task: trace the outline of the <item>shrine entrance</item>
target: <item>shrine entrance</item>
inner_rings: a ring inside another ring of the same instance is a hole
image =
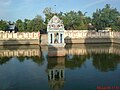
[[[49,21],[47,26],[48,38],[48,45],[51,46],[51,45],[56,47],[56,46],[60,47],[64,47],[65,46],[64,39],[64,32],[65,32],[63,23],[55,14],[50,21]]]

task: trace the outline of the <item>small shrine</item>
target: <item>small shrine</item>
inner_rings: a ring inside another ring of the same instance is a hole
[[[64,47],[65,46],[64,39],[64,33],[65,31],[64,26],[62,20],[60,20],[55,14],[48,23],[47,27],[48,37],[48,46],[60,47]]]
[[[48,37],[48,56],[65,56],[65,52],[64,45],[65,47],[64,37],[64,33],[65,31],[64,26],[62,20],[60,20],[55,14],[48,23],[47,27]]]

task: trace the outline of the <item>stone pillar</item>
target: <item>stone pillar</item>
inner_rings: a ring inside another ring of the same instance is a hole
[[[48,33],[48,44],[50,44],[51,40],[51,33]]]
[[[59,38],[58,43],[62,43],[60,41],[60,32],[59,34]]]
[[[54,33],[52,33],[52,43],[54,43]]]
[[[62,43],[64,43],[64,34],[62,32]]]
[[[50,35],[50,44],[53,43],[53,37],[51,32]]]
[[[60,42],[63,43],[63,34],[61,32],[60,37]]]

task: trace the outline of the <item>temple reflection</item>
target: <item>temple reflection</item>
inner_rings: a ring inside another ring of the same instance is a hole
[[[0,46],[0,65],[4,64],[8,62],[13,58],[17,58],[15,59],[18,60],[20,62],[24,62],[25,60],[29,60],[29,59],[38,64],[39,66],[44,60],[44,58],[43,58],[41,50],[39,46],[37,45],[23,45],[19,46],[20,45],[16,46]]]
[[[73,45],[69,44],[65,46],[66,52],[66,54],[73,55],[85,55],[89,54],[94,53],[102,54],[103,53],[115,54],[120,55],[120,45],[116,44],[71,44]]]
[[[69,44],[67,45],[66,45],[64,50],[63,51],[60,47],[59,49],[55,47],[52,47],[52,49],[45,46],[42,46],[40,49],[40,46],[35,45],[23,46],[25,45],[19,46],[0,46],[0,57],[12,57],[17,56],[17,57],[21,56],[25,57],[23,56],[29,56],[27,57],[33,56],[37,56],[41,57],[41,53],[45,52],[44,51],[48,52],[48,54],[51,54],[58,55],[58,51],[62,56],[64,52],[64,55],[70,55],[67,57],[71,58],[69,57],[73,57],[73,55],[85,55],[93,53],[101,54],[104,53],[115,54],[120,55],[120,45],[116,44],[72,44],[74,45]]]
[[[37,56],[41,57],[40,54],[41,56],[40,46],[36,45],[19,45],[17,46],[0,46],[0,56],[3,57],[13,57],[18,56],[16,57],[22,56],[26,56],[30,57],[33,56]]]
[[[70,86],[74,87],[75,90],[79,88],[79,90],[90,90],[90,88],[86,88],[85,89],[86,84],[89,84],[89,87],[92,85],[96,84],[95,87],[101,83],[104,85],[111,79],[113,80],[112,84],[110,83],[112,82],[108,83],[108,84],[114,85],[114,83],[118,83],[116,85],[119,85],[120,81],[119,82],[120,66],[120,45],[114,44],[100,44],[86,44],[75,44],[73,45],[66,45],[65,50],[65,56],[61,57],[49,57],[48,54],[54,52],[48,52],[49,48],[46,46],[42,46],[41,48],[38,46],[18,46],[14,48],[14,46],[7,47],[7,48],[0,46],[0,78],[0,84],[2,87],[3,85],[2,90],[6,90],[6,86],[9,90],[11,89],[18,90],[19,86],[20,87],[22,88],[19,90],[22,90],[25,86],[29,88],[27,90],[33,89],[31,90],[40,90],[38,89],[45,90],[63,90],[61,89],[67,90],[74,89]],[[83,88],[80,87],[83,86]],[[58,50],[57,48],[56,51]],[[89,75],[87,74],[90,73]]]
[[[48,63],[47,68],[48,78],[49,86],[54,90],[59,90],[63,87],[65,80],[65,69],[64,71],[65,67],[65,58],[63,57],[48,57]]]
[[[49,80],[56,80],[60,78],[64,78],[64,68],[74,69],[75,68],[81,68],[84,63],[86,63],[86,60],[92,58],[92,63],[95,68],[102,72],[104,72],[113,71],[117,69],[117,67],[120,63],[120,45],[116,44],[76,44],[72,45],[66,45],[64,53],[66,53],[67,54],[63,57],[48,57],[48,72],[50,73],[49,76]],[[12,59],[10,58],[16,57],[17,60],[19,60],[19,62],[23,62],[26,60],[31,60],[36,63],[36,64],[41,65],[45,58],[47,59],[47,54],[51,53],[52,55],[53,53],[54,52],[48,52],[49,48],[43,46],[41,49],[39,46],[35,46],[29,45],[31,46],[26,46],[22,45],[24,46],[0,46],[0,65],[2,65],[10,61]],[[45,54],[43,58],[43,54],[45,52],[46,56]],[[59,51],[55,48],[57,52],[58,52]],[[56,51],[55,53],[53,54],[56,54]],[[63,53],[62,51],[61,53]]]

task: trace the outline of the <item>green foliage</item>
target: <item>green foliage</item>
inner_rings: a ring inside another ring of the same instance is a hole
[[[32,20],[33,24],[34,27],[32,28],[34,28],[33,31],[39,31],[41,29],[42,31],[45,27],[44,21],[43,20],[41,16],[38,15]]]
[[[120,26],[116,26],[114,25],[110,27],[112,28],[112,30],[116,31],[120,31]]]
[[[54,14],[52,8],[50,7],[46,7],[43,11],[43,12],[45,15],[45,23],[47,24],[51,18],[52,18]]]
[[[30,31],[31,27],[30,29],[30,20],[28,19],[24,19],[24,31]]]
[[[17,27],[19,31],[24,31],[24,24],[21,19],[18,19],[16,22],[16,27]]]
[[[8,25],[6,21],[2,20],[0,20],[0,30],[2,30],[6,31],[8,29]]]
[[[64,12],[63,18],[63,22],[66,30],[73,30],[86,29],[86,25],[87,27],[86,23],[87,25],[85,17],[82,13],[81,11],[76,12],[72,11],[69,12],[65,13]]]
[[[96,12],[93,13],[93,18],[86,16],[86,13],[88,12],[83,13],[80,11],[74,12],[76,11],[71,11],[63,13],[63,12],[56,13],[54,12],[53,11],[51,7],[47,7],[43,10],[44,16],[45,14],[45,19],[44,19],[39,15],[38,15],[34,18],[32,20],[26,19],[25,18],[23,22],[21,19],[19,19],[15,22],[16,26],[20,32],[30,32],[34,31],[36,32],[41,30],[43,31],[47,30],[47,25],[49,21],[53,16],[53,15],[57,15],[63,22],[66,30],[84,30],[89,29],[89,25],[87,24],[92,23],[93,25],[92,24],[92,29],[98,28],[97,29],[99,30],[107,28],[105,27],[110,27],[113,29],[111,30],[120,31],[120,12],[115,8],[111,8],[109,4],[106,4],[104,8],[100,9],[97,9]],[[6,21],[1,20],[0,23],[0,29],[4,30],[8,29],[8,25],[7,25]]]
[[[111,8],[109,4],[105,4],[107,5],[102,9],[97,9],[96,12],[93,13],[93,22],[94,26],[98,29],[105,29],[105,27],[115,27],[117,24],[116,23],[118,19],[118,16],[120,16],[120,14],[117,10],[116,8]],[[117,29],[115,28],[114,28],[115,30]]]
[[[57,15],[60,19],[62,19],[66,30],[74,30],[79,29],[77,30],[82,29],[87,29],[87,21],[85,16],[84,13],[83,15],[81,11],[75,12],[76,11],[72,11],[64,13],[63,12],[57,13],[53,13],[53,12],[52,8],[48,7],[44,9],[43,12],[45,15],[45,25],[46,23],[46,26],[49,21],[53,16],[53,15]]]
[[[35,31],[36,32],[42,30],[44,30],[46,27],[45,23],[44,22],[44,21],[41,16],[37,15],[34,19],[30,20],[28,19],[24,19],[24,23],[23,21],[19,19],[16,21],[16,25],[19,31],[22,32],[22,31],[27,32],[31,32]]]

